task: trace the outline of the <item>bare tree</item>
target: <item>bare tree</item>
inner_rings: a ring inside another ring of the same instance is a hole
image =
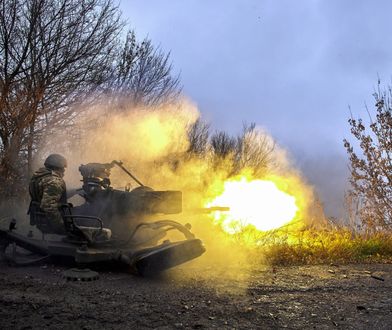
[[[16,196],[18,188],[23,185],[30,170],[33,157],[42,139],[53,132],[71,127],[84,107],[76,107],[80,103],[85,104],[107,93],[113,94],[117,90],[123,94],[133,94],[135,102],[156,103],[162,98],[173,96],[178,89],[178,78],[171,78],[170,71],[169,56],[154,48],[148,39],[139,44],[136,43],[134,34],[130,31],[123,47],[120,33],[123,27],[117,5],[111,0],[0,0],[0,196]]]
[[[220,131],[211,136],[211,145],[215,155],[221,158],[225,158],[229,156],[233,156],[236,152],[237,141],[236,138],[230,136],[227,132],[221,131]]]
[[[112,80],[109,81],[110,88],[114,93],[118,100],[124,99],[135,104],[152,105],[156,105],[163,102],[170,102],[177,98],[181,90],[179,86],[179,76],[171,77],[172,66],[169,61],[170,57],[170,53],[165,54],[159,48],[155,48],[150,40],[145,39],[141,42],[137,41],[135,33],[129,30],[124,44],[120,51],[118,58],[118,62],[114,68]]]
[[[1,2],[0,19],[0,135],[2,147],[0,169],[1,187],[6,186],[9,193],[14,194],[9,188],[16,185],[3,184],[10,180],[14,183],[24,176],[20,170],[25,159],[30,165],[35,146],[42,135],[72,122],[76,114],[71,106],[82,96],[94,92],[104,79],[104,75],[111,63],[116,38],[121,25],[117,9],[110,0],[60,0],[56,1],[42,0],[6,0]]]
[[[265,134],[258,131],[254,122],[249,125],[244,124],[242,134],[237,137],[236,154],[235,158],[236,158],[237,171],[238,171],[244,168],[250,168],[257,174],[263,174],[271,160],[270,157],[275,147],[275,143]]]
[[[376,229],[381,227],[390,226],[392,223],[392,112],[392,92],[390,87],[387,91],[381,91],[379,81],[378,90],[374,95],[376,103],[375,106],[376,110],[374,122],[370,117],[370,124],[366,125],[362,119],[357,119],[351,118],[348,120],[352,134],[359,146],[359,152],[354,151],[354,145],[345,139],[344,145],[349,156],[351,176],[350,180],[352,187],[350,194],[357,198],[357,202],[359,206],[359,215],[362,222],[370,228]]]
[[[187,152],[191,154],[198,155],[205,155],[209,148],[209,125],[200,119],[197,120],[197,121],[188,127],[188,134],[189,146]]]
[[[237,136],[232,136],[224,131],[217,131],[210,137],[209,126],[199,119],[188,129],[188,137],[190,144],[187,154],[196,155],[205,155],[208,151],[208,158],[211,162],[213,170],[221,166],[225,167],[228,176],[236,175],[242,170],[246,168],[252,170],[255,175],[262,176],[271,162],[271,155],[275,147],[274,142],[265,134],[257,129],[254,123],[248,125],[244,124],[241,134]]]

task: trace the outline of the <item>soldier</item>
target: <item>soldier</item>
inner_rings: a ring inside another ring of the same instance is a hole
[[[45,167],[41,168],[34,173],[30,181],[29,190],[31,201],[29,209],[30,219],[30,224],[35,225],[44,232],[59,234],[64,234],[66,233],[61,213],[59,209],[60,206],[67,203],[66,186],[63,178],[67,162],[65,158],[58,154],[51,154],[46,159],[44,163]]]

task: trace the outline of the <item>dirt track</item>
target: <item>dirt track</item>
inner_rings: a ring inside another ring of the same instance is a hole
[[[68,282],[62,278],[62,271],[66,268],[50,265],[22,268],[13,268],[2,263],[0,267],[0,329],[138,329],[157,328],[161,329],[184,328],[197,329],[201,328],[254,329],[285,328],[321,328],[390,329],[392,325],[392,265],[307,266],[258,269],[246,272],[246,277],[226,276],[227,272],[191,266],[174,270],[157,279],[144,279],[121,272],[100,272],[100,278],[94,282]]]

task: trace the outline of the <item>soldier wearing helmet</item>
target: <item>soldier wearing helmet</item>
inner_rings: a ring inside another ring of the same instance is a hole
[[[60,234],[65,234],[65,229],[62,217],[59,208],[62,204],[67,204],[66,187],[63,178],[67,162],[63,156],[58,154],[51,154],[45,159],[44,166],[34,173],[30,181],[29,190],[31,201],[29,209],[30,219],[30,224],[35,225],[41,230],[45,232]]]

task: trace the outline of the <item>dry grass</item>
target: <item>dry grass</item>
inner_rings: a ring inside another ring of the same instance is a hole
[[[277,231],[265,234],[253,234],[249,232],[240,234],[236,238],[237,242],[246,246],[253,262],[275,265],[321,264],[338,263],[377,262],[392,262],[392,232],[356,233],[344,228],[334,229],[307,229],[295,231]],[[252,237],[254,244],[249,244]]]

